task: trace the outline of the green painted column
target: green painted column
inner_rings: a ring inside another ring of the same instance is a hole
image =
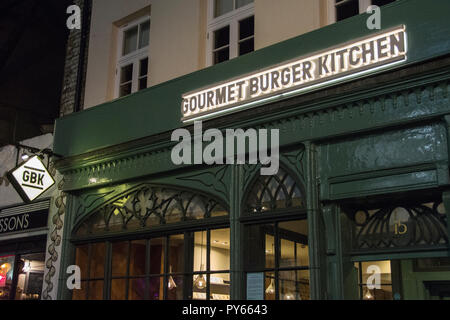
[[[327,291],[328,299],[337,300],[344,298],[343,288],[342,267],[342,258],[341,233],[339,219],[339,211],[337,205],[333,203],[323,205],[323,213],[326,235],[326,249],[327,271]]]
[[[310,262],[310,289],[311,299],[326,299],[326,277],[324,277],[325,268],[325,259],[323,249],[324,229],[319,202],[319,194],[317,168],[317,153],[315,145],[310,142],[305,142],[306,188],[308,224],[308,235]]]
[[[71,293],[68,289],[66,284],[68,276],[66,272],[68,266],[75,263],[75,249],[70,240],[71,231],[74,219],[74,197],[68,193],[66,203],[66,213],[63,230],[62,241],[61,255],[60,270],[58,282],[58,289],[57,300],[69,300],[72,298]]]
[[[243,264],[242,255],[243,249],[242,244],[243,234],[243,229],[239,220],[241,211],[242,189],[243,183],[242,166],[238,165],[231,165],[231,171],[230,198],[230,254],[231,252],[230,261],[230,278],[231,282],[230,293],[230,298],[233,300],[240,300],[245,298],[244,287],[245,289],[245,275],[243,271]]]

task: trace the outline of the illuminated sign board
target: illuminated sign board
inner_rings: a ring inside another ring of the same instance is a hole
[[[30,231],[34,229],[42,228],[47,226],[48,218],[48,209],[42,210],[29,212],[17,214],[12,214],[4,215],[0,214],[0,235],[17,232]]]
[[[360,76],[365,73],[372,72],[407,60],[407,46],[406,31],[404,26],[399,26],[368,37],[356,40],[310,55],[301,57],[264,70],[243,76],[218,84],[187,93],[182,96],[182,121],[186,122],[205,118],[238,109],[272,101],[278,98],[284,98],[336,82],[342,81]]]
[[[8,172],[8,178],[11,183],[18,192],[24,201],[29,202],[34,200],[51,187],[55,182],[53,178],[39,158],[38,156],[34,156],[27,161],[16,168]]]

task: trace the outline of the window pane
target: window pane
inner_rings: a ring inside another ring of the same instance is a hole
[[[220,204],[218,204],[212,209],[211,213],[211,217],[221,216],[225,216],[229,214],[228,213]]]
[[[222,274],[211,274],[210,277],[210,284],[211,288],[210,291],[211,295],[210,299],[213,300],[229,300],[230,298],[230,278],[229,273],[224,273]]]
[[[228,47],[221,50],[214,52],[214,64],[216,64],[229,60],[229,49]]]
[[[268,224],[266,225],[250,225],[245,227],[244,255],[245,263],[245,270],[249,272],[258,272],[263,271],[264,268],[273,268],[275,259],[274,258],[274,228],[274,224]]]
[[[103,285],[104,281],[102,280],[99,280],[95,281],[89,281],[89,289],[88,300],[103,300]]]
[[[150,274],[160,274],[164,273],[164,258],[165,242],[166,238],[155,238],[150,240]]]
[[[183,233],[178,235],[174,235],[170,236],[169,241],[169,273],[176,272],[184,272],[184,237]]]
[[[242,7],[246,5],[255,2],[252,0],[236,0],[236,8],[238,8]]]
[[[149,44],[150,30],[150,21],[147,21],[141,24],[140,25],[139,44],[139,49],[140,49],[148,45]]]
[[[112,279],[111,282],[111,300],[125,300],[126,298],[126,284],[127,280],[125,279]]]
[[[205,271],[206,269],[206,254],[207,248],[206,244],[207,238],[207,232],[205,231],[201,231],[199,232],[195,232],[194,237],[194,263],[193,270],[196,271]]]
[[[240,21],[239,24],[239,40],[249,37],[254,35],[254,16],[252,16],[250,17]]]
[[[382,6],[390,3],[395,2],[395,0],[372,0],[372,5]]]
[[[211,241],[210,245],[211,249],[210,256],[210,267],[212,271],[225,270],[230,270],[230,229],[228,228],[226,229],[221,229],[211,230]]]
[[[254,39],[252,38],[245,41],[239,43],[239,56],[249,53],[254,51]]]
[[[196,300],[206,300],[207,284],[207,276],[204,274],[197,274],[193,276],[193,299]]]
[[[163,281],[163,277],[151,277],[149,280],[149,299],[152,300],[163,300],[163,285],[162,287]]]
[[[126,55],[136,50],[137,45],[138,27],[139,26],[136,26],[124,32],[123,45],[123,55]]]
[[[381,284],[392,284],[391,273],[391,267],[390,260],[385,260],[383,261],[375,261],[363,262],[361,263],[362,269],[360,272],[362,273],[362,284],[366,284],[369,277],[376,274],[380,276]]]
[[[125,276],[127,272],[128,256],[128,248],[129,244],[127,240],[123,242],[116,242],[112,244],[112,259],[111,263],[112,271],[112,276],[114,277],[121,276]]]
[[[120,88],[119,97],[125,96],[131,93],[131,83],[127,83],[129,84],[121,85]]]
[[[359,14],[359,7],[358,0],[351,0],[347,2],[340,4],[338,4],[342,2],[337,0],[336,3],[336,20],[339,21],[350,17]]]
[[[265,267],[268,268],[274,268],[275,264],[275,251],[274,240],[274,236],[266,234],[265,237],[265,244],[266,248],[265,253]]]
[[[88,251],[89,245],[85,245],[81,246],[76,247],[76,260],[75,264],[80,268],[81,275],[81,279],[85,279],[88,278]]]
[[[301,270],[297,271],[293,270],[291,271],[283,271],[279,272],[280,294],[280,300],[310,300],[310,289],[309,270]]]
[[[130,279],[129,282],[129,286],[128,299],[131,300],[144,300],[145,298],[145,293],[146,279],[144,278],[137,278],[135,279]]]
[[[308,266],[308,236],[307,219],[301,220],[285,222],[279,224],[279,234],[281,242],[280,267]],[[300,249],[300,253],[296,251]]]
[[[144,78],[140,78],[139,81],[139,85],[138,90],[142,90],[147,88],[147,77],[142,77]]]
[[[189,199],[187,194],[183,194],[182,196],[185,201],[186,202],[190,201],[188,208],[186,210],[186,220],[188,220],[203,219],[206,211],[205,204],[205,203],[201,197],[197,196],[192,199]]]
[[[184,276],[178,275],[170,275],[168,278],[167,284],[168,288],[167,293],[167,300],[182,300],[183,298],[183,281]]]
[[[214,17],[217,17],[224,14],[229,12],[233,10],[233,0],[215,0],[214,5]]]
[[[274,272],[266,272],[265,275],[265,290],[264,294],[265,300],[275,300],[275,295],[276,291],[275,276]]]
[[[90,274],[90,278],[103,278],[104,276],[105,254],[105,243],[94,243],[96,244],[92,244],[90,261],[91,259]]]
[[[148,71],[148,58],[146,58],[141,60],[140,61],[139,76],[141,77],[147,75]]]
[[[375,289],[369,289],[367,286],[363,285],[362,288],[363,300],[391,300],[393,299],[392,290],[392,286],[390,285],[381,285],[379,289],[373,288]]]
[[[296,244],[297,250],[296,249],[297,259],[297,264],[300,266],[308,266],[309,264],[309,249],[308,245],[298,243]]]
[[[72,300],[86,300],[86,296],[88,283],[87,281],[81,281],[80,286],[81,284],[81,288],[79,289],[74,289],[72,292]]]
[[[137,240],[131,242],[130,263],[130,275],[132,276],[143,275],[145,274],[146,252],[146,240]]]
[[[131,64],[121,68],[121,72],[120,81],[121,84],[127,82],[132,81],[133,73],[133,64]]]
[[[20,257],[19,268],[19,272],[17,282],[16,293],[15,300],[39,300],[41,296],[44,272],[45,260],[45,253],[37,253],[22,255]]]
[[[223,47],[224,46],[229,45],[230,37],[230,27],[228,26],[225,27],[214,31],[214,49]]]
[[[8,256],[1,256],[0,259],[0,300],[9,300],[10,298],[13,279],[14,273],[14,267],[15,255],[10,255]]]

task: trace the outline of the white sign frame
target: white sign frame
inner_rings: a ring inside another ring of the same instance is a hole
[[[54,179],[40,159],[38,155],[32,157],[7,173],[7,178],[25,202],[31,202],[36,199],[45,192],[52,187],[55,183]]]

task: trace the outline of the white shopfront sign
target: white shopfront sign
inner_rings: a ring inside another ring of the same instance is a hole
[[[12,184],[21,196],[25,202],[29,202],[34,200],[51,187],[55,182],[53,178],[37,155],[27,161],[8,173],[8,178]]]
[[[330,84],[357,77],[363,74],[386,68],[394,64],[406,61],[407,47],[406,31],[403,25],[365,38],[356,40],[310,55],[306,56],[254,73],[243,76],[218,84],[190,92],[183,95],[181,109],[183,123],[218,115],[224,112],[228,112],[242,108],[252,106],[297,94]]]

